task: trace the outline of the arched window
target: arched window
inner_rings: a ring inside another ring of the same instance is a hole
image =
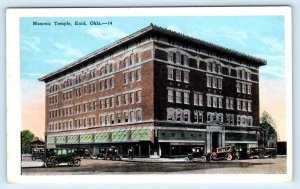
[[[105,73],[104,68],[103,66],[100,70],[100,76],[104,75]]]
[[[141,111],[142,110],[137,110],[136,113],[136,121],[141,121],[142,120]]]

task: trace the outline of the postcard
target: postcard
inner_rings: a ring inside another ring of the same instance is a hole
[[[6,45],[7,49],[7,156],[7,175],[9,183],[193,183],[259,183],[290,182],[292,177],[292,83],[291,8],[286,6],[270,7],[171,7],[141,8],[31,8],[7,9]]]

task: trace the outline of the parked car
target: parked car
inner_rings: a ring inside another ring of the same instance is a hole
[[[193,148],[192,149],[192,153],[190,154],[188,154],[188,156],[184,158],[185,162],[189,163],[187,162],[206,162],[207,160],[206,153],[205,155],[204,147],[195,147]]]
[[[88,149],[84,148],[79,148],[81,149],[75,149],[74,152],[77,156],[83,159],[95,159],[95,156],[91,153],[90,152]]]
[[[237,160],[239,159],[239,155],[236,151],[234,146],[225,146],[227,147],[223,147],[217,148],[215,152],[211,152],[207,154],[207,156],[209,159],[210,160],[216,160],[225,159],[229,161],[233,159]]]
[[[80,166],[81,162],[81,159],[74,153],[74,149],[51,149],[46,152],[46,156],[44,160],[44,166],[47,167],[53,167],[57,166],[62,163],[67,163],[69,167],[70,166],[76,166],[76,167]]]
[[[36,148],[34,149],[32,149],[31,159],[34,161],[37,159],[42,159],[42,161],[45,155],[45,149],[43,148],[37,148],[39,149]]]
[[[272,148],[258,147],[253,147],[249,149],[249,158],[253,158],[262,159],[266,157],[272,158],[276,158],[277,157],[276,148]]]
[[[120,155],[117,147],[112,146],[110,147],[100,147],[99,150],[99,154],[96,155],[97,159],[102,159],[107,160],[105,159],[116,160],[122,160],[122,156]]]

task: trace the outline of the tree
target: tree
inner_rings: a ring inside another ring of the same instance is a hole
[[[23,130],[22,132],[21,130],[21,151],[22,155],[24,153],[30,153],[31,151],[30,147],[30,143],[34,138],[35,137],[33,133],[31,131],[27,130]]]
[[[272,117],[265,111],[264,111],[261,116],[260,120],[259,129],[260,136],[259,143],[263,145],[264,146],[266,146],[269,140],[275,135],[277,135],[277,133],[275,129],[275,123]]]

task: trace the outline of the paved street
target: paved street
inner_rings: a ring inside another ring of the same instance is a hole
[[[281,157],[274,159],[252,159],[244,160],[222,161],[216,161],[204,163],[184,163],[183,158],[171,159],[138,159],[131,160],[125,159],[121,161],[101,160],[83,159],[80,167],[69,167],[65,164],[60,165],[59,167],[51,168],[47,168],[39,167],[43,164],[39,159],[34,162],[24,159],[22,164],[28,166],[22,168],[22,175],[70,175],[85,174],[89,175],[100,174],[137,174],[135,173],[144,174],[152,174],[159,173],[170,174],[179,173],[188,174],[192,173],[205,174],[214,174],[218,173],[227,174],[236,174],[240,173],[251,174],[255,173],[264,174],[279,174],[286,173],[286,157]]]

